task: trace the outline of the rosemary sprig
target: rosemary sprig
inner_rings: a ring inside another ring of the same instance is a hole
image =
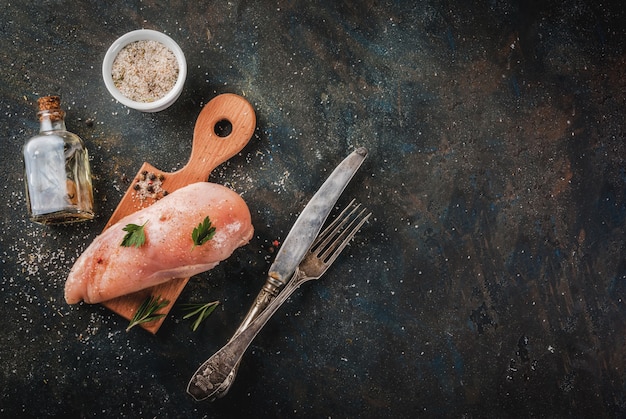
[[[145,242],[145,237],[144,226],[146,225],[147,222],[140,226],[135,224],[128,224],[122,229],[127,232],[122,241],[120,246],[129,247],[133,246],[137,248],[142,246]]]
[[[155,321],[165,316],[165,314],[155,313],[159,310],[165,307],[170,303],[169,300],[161,300],[160,296],[156,298],[150,295],[144,300],[131,320],[126,330],[128,332],[131,328],[140,324]]]
[[[192,239],[194,244],[191,250],[193,250],[197,246],[203,245],[203,244],[212,239],[215,234],[216,228],[212,226],[210,219],[207,215],[204,220],[192,231]]]
[[[187,319],[192,317],[196,315],[198,316],[195,320],[192,325],[192,330],[196,331],[202,321],[204,321],[215,309],[220,303],[219,301],[215,301],[208,303],[189,303],[183,305],[183,310],[191,311],[182,318]]]

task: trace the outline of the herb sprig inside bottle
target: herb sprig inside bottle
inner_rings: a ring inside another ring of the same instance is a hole
[[[191,250],[194,251],[195,247],[203,245],[214,237],[216,229],[212,224],[209,217],[207,215],[204,220],[193,230],[192,235],[193,245]]]

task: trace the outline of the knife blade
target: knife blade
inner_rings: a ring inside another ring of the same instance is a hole
[[[360,147],[352,152],[337,166],[310,200],[298,217],[278,251],[274,261],[269,269],[267,279],[251,308],[235,333],[235,335],[244,330],[278,293],[282,287],[286,284],[303,258],[321,229],[329,214],[347,185],[367,156],[368,152],[365,147]]]

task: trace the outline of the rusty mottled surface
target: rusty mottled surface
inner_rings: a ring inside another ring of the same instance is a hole
[[[626,15],[622,3],[509,1],[495,2],[363,2],[126,1],[113,7],[104,2],[60,1],[3,3],[0,30],[0,111],[2,188],[0,254],[2,315],[0,319],[0,416],[13,417],[293,417],[513,417],[622,416],[626,414],[626,245],[626,143],[624,121],[626,94]],[[222,304],[196,333],[176,306],[155,337],[137,328],[124,333],[125,321],[100,306],[68,306],[63,299],[63,282],[74,260],[101,230],[144,160],[167,172],[184,166],[189,156],[194,123],[203,104],[224,91],[244,95],[257,111],[257,133],[242,153],[214,171],[212,180],[241,192],[251,208],[256,231],[253,241],[216,268],[191,280],[178,302],[221,300]],[[373,219],[322,280],[304,286],[265,328],[244,358],[236,383],[225,398],[213,403],[194,403],[184,390],[192,372],[228,339],[261,287],[273,255],[273,242],[285,237],[296,216],[332,168],[353,148],[366,146],[371,154],[343,198],[360,200],[374,212]],[[84,138],[92,159],[98,216],[93,222],[65,227],[40,227],[27,221],[20,147],[37,129],[36,98],[51,94],[61,95],[68,129]],[[101,80],[100,65],[107,48],[118,36],[138,28],[158,29],[174,37],[186,54],[190,70],[184,92],[174,106],[158,114],[141,114],[112,101]]]

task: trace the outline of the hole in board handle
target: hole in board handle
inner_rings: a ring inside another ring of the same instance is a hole
[[[215,134],[219,137],[224,138],[229,136],[232,132],[233,126],[232,128],[232,123],[226,119],[222,119],[215,124],[214,129]]]

